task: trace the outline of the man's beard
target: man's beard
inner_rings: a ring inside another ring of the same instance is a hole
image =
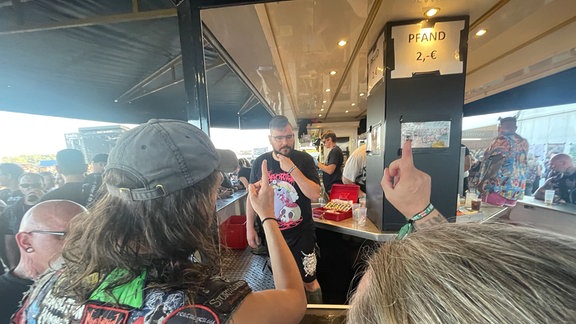
[[[274,150],[275,155],[276,154],[280,154],[286,156],[290,156],[290,155],[293,150],[294,149],[290,146],[287,145],[282,147],[281,146],[280,150]],[[287,153],[283,153],[282,150],[285,150],[286,152]]]

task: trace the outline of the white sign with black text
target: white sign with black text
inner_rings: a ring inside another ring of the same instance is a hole
[[[382,33],[378,39],[373,49],[369,52],[368,59],[368,94],[370,91],[379,81],[383,79],[384,73],[384,33]]]
[[[464,66],[460,58],[460,33],[465,27],[465,20],[459,20],[457,21],[437,22],[428,26],[423,25],[427,22],[392,27],[391,36],[394,41],[394,70],[391,71],[391,78],[409,78],[416,74],[438,71],[442,75],[463,73]]]

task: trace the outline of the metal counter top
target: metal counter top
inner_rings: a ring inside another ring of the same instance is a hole
[[[510,213],[510,207],[501,207],[482,202],[480,210],[478,213],[456,216],[456,223],[473,222],[478,222],[482,223],[494,221]]]
[[[370,219],[367,219],[365,226],[360,226],[353,221],[353,218],[349,218],[339,221],[335,221],[313,217],[317,228],[324,229],[339,233],[375,241],[386,241],[395,239],[397,235],[397,232],[382,232],[374,225]]]
[[[233,193],[231,197],[223,199],[218,199],[216,205],[216,210],[219,211],[223,209],[233,203],[247,195],[247,190],[240,190],[238,191]]]
[[[576,216],[576,205],[574,204],[562,203],[564,204],[555,203],[551,205],[546,205],[543,200],[538,200],[533,197],[529,196],[525,196],[522,200],[518,200],[517,204],[527,205],[532,206],[539,207],[556,211]]]
[[[397,231],[388,232],[381,232],[368,217],[365,226],[360,226],[352,220],[354,218],[348,218],[341,221],[335,221],[313,217],[317,228],[328,230],[339,233],[380,242],[396,239]],[[509,207],[500,207],[491,205],[486,203],[482,203],[481,208],[481,212],[474,214],[459,216],[456,217],[456,222],[488,222],[493,221],[507,214],[509,211]]]

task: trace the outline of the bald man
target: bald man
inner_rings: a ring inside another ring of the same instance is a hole
[[[550,167],[552,171],[552,175],[548,178],[543,186],[539,188],[534,195],[535,199],[544,200],[544,196],[545,190],[555,190],[554,202],[569,203],[576,204],[576,167],[570,155],[561,153],[553,156],[550,161]]]
[[[63,239],[68,230],[69,221],[75,216],[86,211],[83,206],[74,202],[65,200],[52,200],[40,203],[28,210],[22,219],[19,230],[15,237],[20,251],[20,261],[13,270],[0,276],[0,295],[3,300],[0,304],[0,323],[8,323],[12,314],[16,312],[23,293],[27,291],[29,286],[59,258],[62,250]]]

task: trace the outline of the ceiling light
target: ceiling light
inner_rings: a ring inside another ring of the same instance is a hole
[[[438,13],[440,9],[438,8],[432,7],[434,8],[428,8],[425,12],[425,16],[429,17],[433,17],[434,16]]]
[[[324,111],[324,108],[319,109],[322,111]]]
[[[337,72],[333,70],[331,72],[330,70],[330,75],[335,75]]]
[[[485,29],[481,29],[477,31],[475,35],[478,36],[484,36],[482,35],[486,34],[487,30]]]
[[[322,117],[322,114],[317,115],[320,117]]]
[[[345,113],[348,113],[350,111],[346,110]]]
[[[361,97],[365,95],[364,93],[361,93],[359,94]]]
[[[355,106],[356,104],[357,103],[352,103],[351,106]]]
[[[325,100],[323,100],[323,103],[327,103],[327,101]]]
[[[330,92],[332,90],[328,88],[324,91],[326,92]]]
[[[338,43],[338,45],[342,47],[346,45],[347,43],[348,42],[344,40],[340,40]]]

